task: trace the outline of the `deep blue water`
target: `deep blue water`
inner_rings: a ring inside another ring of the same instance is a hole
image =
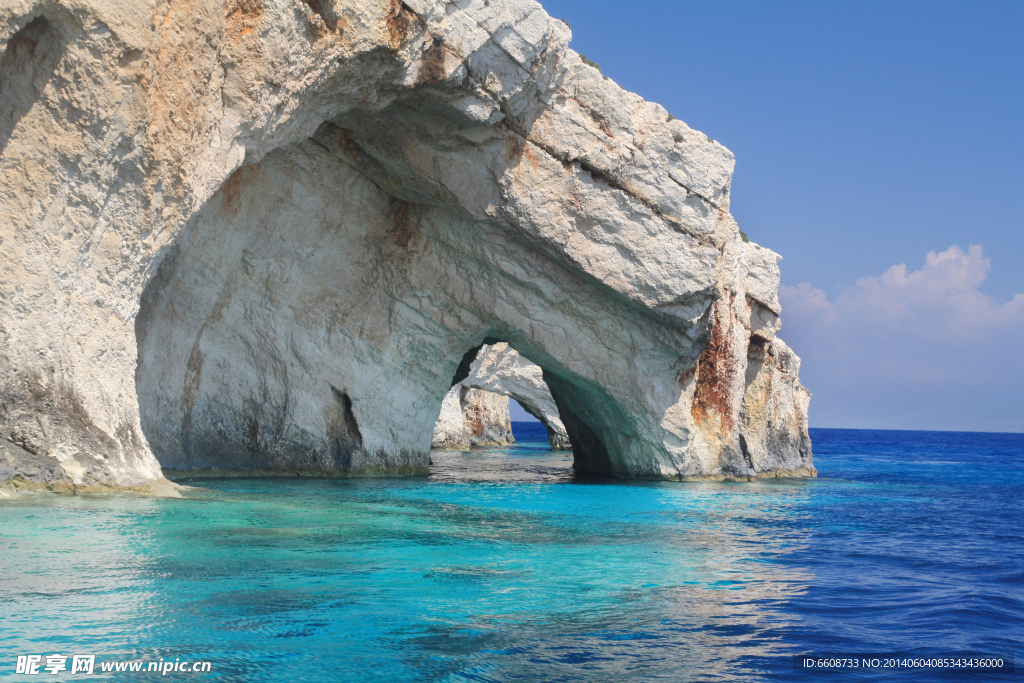
[[[183,499],[154,500],[122,495],[66,497],[39,495],[0,503],[0,678],[59,680],[61,675],[16,676],[16,654],[93,653],[99,662],[121,659],[211,661],[209,674],[169,673],[165,678],[229,681],[615,681],[1020,680],[1021,673],[906,672],[795,673],[793,653],[1015,654],[1018,672],[1024,664],[1024,435],[812,429],[819,479],[723,483],[573,481],[570,454],[549,453],[541,426],[517,422],[515,448],[435,454],[431,477],[390,480],[195,480]],[[127,680],[156,674],[109,674]]]

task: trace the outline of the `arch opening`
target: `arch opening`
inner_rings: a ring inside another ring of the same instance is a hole
[[[546,429],[551,450],[558,451],[572,450],[568,435],[559,415],[557,407],[543,378],[543,369],[522,356],[506,343],[489,337],[481,347],[471,349],[464,358],[454,379],[458,380],[446,396],[432,439],[432,447],[443,449],[464,449],[474,445],[502,445],[513,441],[508,406],[509,399],[515,400],[530,414],[541,422]],[[492,420],[491,424],[481,424],[481,420]]]
[[[596,425],[621,425],[626,422],[605,392],[575,377],[564,377],[531,361],[506,342],[500,342],[472,348],[463,359],[473,357],[465,376],[460,372],[455,378],[462,378],[447,394],[433,434],[432,447],[442,449],[466,450],[475,445],[493,445],[487,441],[474,441],[473,434],[480,431],[472,422],[472,414],[481,412],[472,403],[474,397],[467,391],[484,391],[493,396],[515,399],[547,428],[551,450],[573,451],[573,468],[580,474],[595,476],[611,476],[623,473],[621,467],[616,467],[606,441],[614,436],[625,437],[629,429],[615,431],[602,429]]]

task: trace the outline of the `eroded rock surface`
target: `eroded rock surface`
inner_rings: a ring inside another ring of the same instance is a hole
[[[777,255],[743,241],[728,209],[733,157],[724,147],[608,80],[569,49],[570,29],[529,0],[346,0],[256,0],[147,2],[5,0],[0,11],[0,436],[31,455],[56,459],[88,486],[144,486],[160,481],[163,468],[345,474],[400,474],[426,471],[433,427],[465,353],[483,343],[505,342],[542,370],[581,469],[620,476],[683,479],[814,474],[798,360],[778,339]]]
[[[512,431],[508,395],[496,393],[468,387],[464,382],[452,387],[442,402],[441,412],[434,426],[431,448],[446,450],[467,450],[472,446],[499,446],[511,444],[515,441]]]
[[[465,388],[463,394],[463,414],[468,438],[471,446],[498,446],[505,445],[515,442],[511,427],[508,396],[474,388]]]
[[[435,449],[448,450],[469,450],[470,446],[461,400],[464,387],[460,384],[455,384],[443,398],[440,413],[433,430],[431,447]]]

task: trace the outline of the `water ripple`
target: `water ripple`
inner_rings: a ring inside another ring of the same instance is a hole
[[[71,497],[41,496],[0,502],[0,663],[22,653],[95,652],[99,659],[202,659],[214,662],[211,673],[193,678],[222,681],[655,681],[816,680],[792,671],[791,655],[809,652],[964,652],[1013,654],[1023,662],[1024,580],[1022,436],[815,431],[818,480],[776,480],[746,484],[579,481],[571,470],[571,454],[547,452],[543,433],[513,448],[435,454],[430,477],[398,480],[198,480],[182,500],[148,500],[122,496]],[[955,680],[933,672],[913,672],[899,680]],[[880,673],[848,680],[887,680]]]

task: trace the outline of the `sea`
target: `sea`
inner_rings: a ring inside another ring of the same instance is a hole
[[[1021,681],[1024,673],[1024,434],[811,429],[819,478],[689,483],[584,479],[573,475],[570,453],[551,452],[539,423],[514,423],[514,446],[434,453],[430,476],[392,479],[196,479],[178,500],[122,495],[34,495],[0,502],[0,680],[184,680],[304,682],[791,681]],[[39,674],[17,673],[36,663]]]

